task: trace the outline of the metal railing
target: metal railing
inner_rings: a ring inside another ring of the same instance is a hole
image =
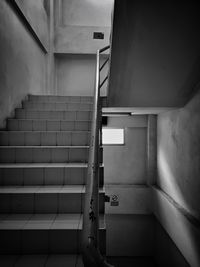
[[[109,57],[105,61],[100,67],[100,54],[104,52],[110,48],[110,46],[107,46],[97,51],[96,58],[96,72],[95,85],[94,98],[93,111],[91,131],[91,135],[89,152],[88,171],[87,176],[85,198],[83,220],[82,243],[82,254],[83,262],[85,267],[102,267],[111,266],[105,260],[101,254],[99,248],[99,174],[100,164],[101,136],[101,109],[100,90],[101,88],[108,78],[108,74],[100,83],[100,74],[102,70],[109,61]]]

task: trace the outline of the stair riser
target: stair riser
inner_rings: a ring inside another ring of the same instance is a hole
[[[91,120],[91,115],[93,114],[89,111],[38,111],[32,110],[16,109],[16,118],[19,119],[39,119],[58,120],[69,120],[73,121],[80,120]]]
[[[73,102],[78,103],[76,102],[86,103],[93,102],[93,100],[94,98],[90,96],[52,96],[54,95],[50,96],[51,95],[47,96],[41,95],[42,96],[36,95],[29,95],[28,99],[29,101],[38,102],[57,102],[64,103],[68,102],[75,103]]]
[[[88,148],[77,148],[73,147],[69,148],[62,147],[58,148],[50,148],[52,147],[46,148],[39,148],[41,147],[34,148],[28,148],[14,147],[16,148],[8,147],[4,148],[0,147],[0,162],[3,163],[68,163],[66,162],[73,163],[87,163],[88,159]],[[101,151],[101,157],[100,162],[102,162],[102,148]]]
[[[47,120],[26,120],[20,119],[22,120],[10,119],[12,120],[8,120],[8,130],[11,131],[90,131],[91,127],[91,122],[87,121],[77,121]]]
[[[51,254],[49,253],[56,254],[72,254],[81,252],[81,247],[80,243],[81,237],[81,230],[23,230],[25,231],[17,230],[5,230],[0,232],[1,243],[0,246],[0,254]],[[100,229],[99,232],[100,249],[102,254],[106,254],[106,233],[105,229]]]
[[[84,193],[28,193],[15,193],[9,194],[5,193],[0,195],[0,213],[21,213],[25,214],[38,213],[57,213],[61,214],[66,213],[83,213]],[[99,209],[100,213],[104,213],[104,193],[100,193],[99,200]]]
[[[87,168],[61,168],[63,167],[57,168],[33,168],[0,168],[0,186],[30,186],[53,185],[82,185],[86,184]],[[103,168],[100,168],[100,176],[99,183],[101,187],[103,184]]]
[[[24,109],[34,110],[38,110],[55,111],[77,111],[79,110],[84,111],[82,110],[87,111],[92,110],[92,104],[82,103],[46,103],[32,102],[28,101],[30,102],[23,102],[23,104],[22,104]]]
[[[3,146],[69,146],[78,145],[80,146],[89,145],[90,138],[90,134],[87,132],[34,132],[0,132],[0,145]]]

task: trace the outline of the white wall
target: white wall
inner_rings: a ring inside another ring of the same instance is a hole
[[[111,13],[112,7],[114,0],[105,0],[101,1],[97,0],[67,0],[62,1],[62,10],[63,8],[62,17],[62,25],[65,26],[69,25],[78,26],[107,26],[107,27],[111,26]]]
[[[94,96],[95,72],[95,63],[96,63],[94,55],[56,55],[56,65],[57,95],[75,95],[79,96],[80,95],[85,96],[83,95]],[[106,95],[107,81],[101,89],[101,95]],[[106,74],[108,70],[107,65],[102,72],[101,81]],[[104,60],[106,59],[101,59]]]

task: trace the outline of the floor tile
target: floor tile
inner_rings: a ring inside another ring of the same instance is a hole
[[[76,255],[50,255],[48,258],[47,262],[45,267],[76,267]]]
[[[46,255],[24,255],[20,257],[16,262],[14,266],[15,267],[44,267],[48,256]]]
[[[3,267],[13,267],[19,257],[19,255],[0,255],[0,266]]]
[[[79,214],[71,214],[67,213],[69,214],[58,214],[55,219],[52,225],[51,224],[51,229],[78,229],[78,228],[80,221],[81,215]]]

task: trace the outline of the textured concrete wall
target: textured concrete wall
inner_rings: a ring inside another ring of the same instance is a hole
[[[194,85],[198,82],[199,78],[200,57],[199,10],[196,3],[189,1],[167,1],[125,0],[127,1],[116,0],[115,6],[113,36],[112,55],[111,77],[109,101],[109,106],[128,106],[149,107],[147,106],[178,107],[183,106],[186,102]]]
[[[157,155],[158,159],[158,176],[157,180],[158,186],[184,208],[199,219],[200,217],[200,196],[199,192],[200,186],[200,149],[199,151],[200,139],[200,90],[184,108],[158,115],[158,139],[157,143],[158,147]]]
[[[199,90],[184,108],[158,115],[158,125],[157,132],[158,136],[157,149],[157,159],[158,171],[157,184],[161,190],[154,190],[154,201],[155,207],[154,211],[157,217],[178,248],[192,267],[196,267],[200,265],[200,197],[199,193],[200,185],[200,133],[200,85],[195,88]]]
[[[7,116],[11,116],[14,109],[28,93],[37,94],[46,93],[46,56],[30,32],[24,24],[18,15],[8,3],[8,1],[0,1],[0,127],[6,126],[4,120]]]

